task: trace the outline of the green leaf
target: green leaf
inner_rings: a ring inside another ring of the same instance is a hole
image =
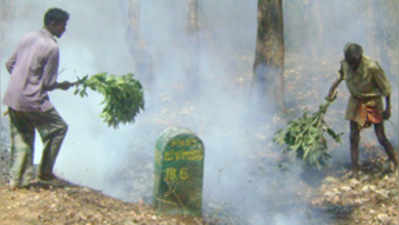
[[[109,126],[116,128],[121,124],[133,122],[138,113],[144,110],[144,99],[142,86],[139,81],[133,78],[133,74],[131,73],[119,76],[112,74],[100,73],[90,76],[92,77],[85,76],[75,82],[77,85],[74,94],[82,97],[87,96],[87,87],[94,91],[98,92],[103,95],[104,100],[100,103],[104,105],[102,112],[100,116]]]
[[[325,138],[325,132],[337,142],[340,142],[340,138],[343,133],[338,134],[330,128],[323,118],[327,110],[330,103],[327,102],[319,107],[319,111],[312,113],[305,111],[302,116],[294,120],[289,121],[284,129],[280,129],[275,135],[273,139],[274,142],[284,147],[283,149],[283,153],[294,152],[296,157],[304,161],[306,165],[320,169],[327,165],[328,161],[331,157],[328,152],[327,142]]]

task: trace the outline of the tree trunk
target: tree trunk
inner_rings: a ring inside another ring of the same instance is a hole
[[[6,21],[12,18],[15,12],[14,7],[13,8],[14,3],[13,0],[0,0],[0,20],[2,21]]]
[[[320,6],[321,2],[317,1],[307,1],[305,6],[304,17],[304,22],[310,26],[310,31],[312,34],[312,43],[310,46],[311,55],[313,59],[320,59],[319,57],[324,54],[324,52],[320,52],[324,49],[320,47],[323,46],[323,39],[322,35],[324,32],[322,24],[321,11]]]
[[[5,45],[5,41],[6,29],[7,24],[11,21],[14,16],[15,11],[13,5],[13,1],[11,0],[0,0],[0,58],[1,58],[5,55],[2,55],[3,51],[4,50],[2,50]]]
[[[368,34],[367,38],[367,42],[366,51],[368,55],[377,60],[380,60],[380,57],[379,46],[376,46],[379,44],[376,39],[377,31],[377,19],[375,9],[374,0],[368,0],[366,1],[367,7],[367,17],[369,21],[368,20],[367,27],[367,34]]]
[[[271,100],[275,100],[276,105],[283,111],[285,110],[284,101],[284,58],[285,54],[284,47],[283,11],[282,0],[258,0],[258,26],[255,59],[253,67],[254,78],[253,81],[254,87],[257,94],[258,103],[265,107],[270,106],[264,98],[268,96]]]
[[[128,0],[128,17],[127,40],[129,51],[133,58],[136,71],[136,75],[143,83],[146,88],[152,85],[154,77],[153,76],[152,66],[153,62],[152,57],[145,42],[141,37],[140,32],[140,11],[141,7],[140,0]]]
[[[190,34],[197,34],[199,30],[199,5],[198,0],[188,0],[188,15],[187,28],[187,32]]]
[[[140,23],[140,0],[128,0],[128,12],[129,28],[128,26],[129,32],[129,37],[137,43],[138,43],[139,39]]]
[[[198,78],[199,74],[199,70],[200,56],[199,58],[200,50],[200,46],[199,31],[200,27],[199,22],[199,4],[198,0],[188,0],[187,9],[187,17],[186,30],[188,43],[187,52],[188,56],[187,73],[187,81],[188,87],[191,91],[195,91],[199,86]]]

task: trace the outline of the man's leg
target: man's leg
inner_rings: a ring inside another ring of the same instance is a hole
[[[14,188],[27,185],[30,183],[33,178],[34,172],[33,163],[33,159],[34,141],[35,135],[34,128],[32,124],[26,116],[24,112],[17,112],[9,108],[10,125],[11,137],[11,150],[10,173],[10,188],[14,189]]]
[[[50,110],[45,112],[41,112],[36,114],[36,122],[37,128],[41,136],[43,143],[44,147],[41,160],[39,167],[39,178],[44,179],[53,179],[53,169],[58,153],[67,131],[67,125],[65,122],[55,109]]]
[[[352,169],[354,172],[358,172],[359,168],[359,162],[358,164],[359,158],[359,152],[360,132],[360,128],[357,122],[351,121],[350,122],[350,149],[351,153]]]
[[[386,136],[385,131],[384,125],[383,123],[379,123],[374,125],[376,135],[379,142],[384,148],[385,151],[388,156],[389,160],[394,164],[396,170],[398,167],[398,160],[396,155],[394,151],[394,149],[392,145]]]

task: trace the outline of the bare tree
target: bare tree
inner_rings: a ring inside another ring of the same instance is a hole
[[[128,20],[129,28],[128,26],[129,32],[129,38],[132,38],[132,40],[139,42],[140,20],[140,0],[128,0]]]
[[[199,0],[188,0],[187,4],[188,8],[186,28],[186,32],[188,36],[188,57],[189,61],[187,67],[187,77],[188,83],[190,87],[189,87],[192,91],[199,86],[197,80],[199,71],[200,56],[199,58],[200,49],[199,28],[200,30],[199,17]]]
[[[266,101],[264,97],[269,96],[273,96],[272,99],[274,99],[281,110],[285,110],[284,101],[284,61],[285,53],[283,29],[283,11],[282,0],[258,0],[258,15],[257,19],[258,23],[256,47],[255,60],[253,67],[253,72],[254,76],[253,81],[253,85],[262,101]],[[266,102],[258,102],[261,104],[266,106]]]
[[[310,47],[312,58],[317,58],[317,57],[322,49],[320,46],[323,46],[323,39],[322,35],[324,32],[322,24],[322,20],[321,13],[320,4],[323,4],[319,1],[307,1],[306,3],[305,1],[304,20],[305,24],[311,24],[312,42],[313,43]]]
[[[11,0],[0,0],[0,47],[2,48],[4,44],[6,31],[6,27],[7,25],[14,16],[15,11],[13,6],[14,6],[13,1]],[[2,51],[0,51],[0,54],[2,54]]]
[[[199,30],[199,4],[198,0],[188,0],[188,17],[187,26],[187,30],[189,34],[197,33]]]
[[[376,33],[377,28],[376,17],[375,4],[373,0],[368,0],[364,3],[366,3],[367,11],[367,20],[368,18],[367,25],[367,44],[366,48],[369,55],[373,57],[378,59],[380,58],[380,54],[379,49],[377,46]]]
[[[129,47],[129,51],[132,56],[135,63],[136,71],[137,75],[144,84],[146,86],[151,86],[153,79],[153,73],[152,69],[153,61],[152,57],[148,49],[148,45],[142,38],[140,34],[141,10],[141,0],[128,0],[128,18],[127,39],[127,43]]]

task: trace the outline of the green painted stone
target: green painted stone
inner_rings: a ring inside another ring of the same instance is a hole
[[[163,214],[176,215],[182,215],[201,216],[202,200],[203,175],[204,155],[204,148],[203,143],[194,133],[187,129],[181,128],[167,128],[158,139],[156,144],[155,161],[155,181],[154,186],[153,201],[155,209]]]

